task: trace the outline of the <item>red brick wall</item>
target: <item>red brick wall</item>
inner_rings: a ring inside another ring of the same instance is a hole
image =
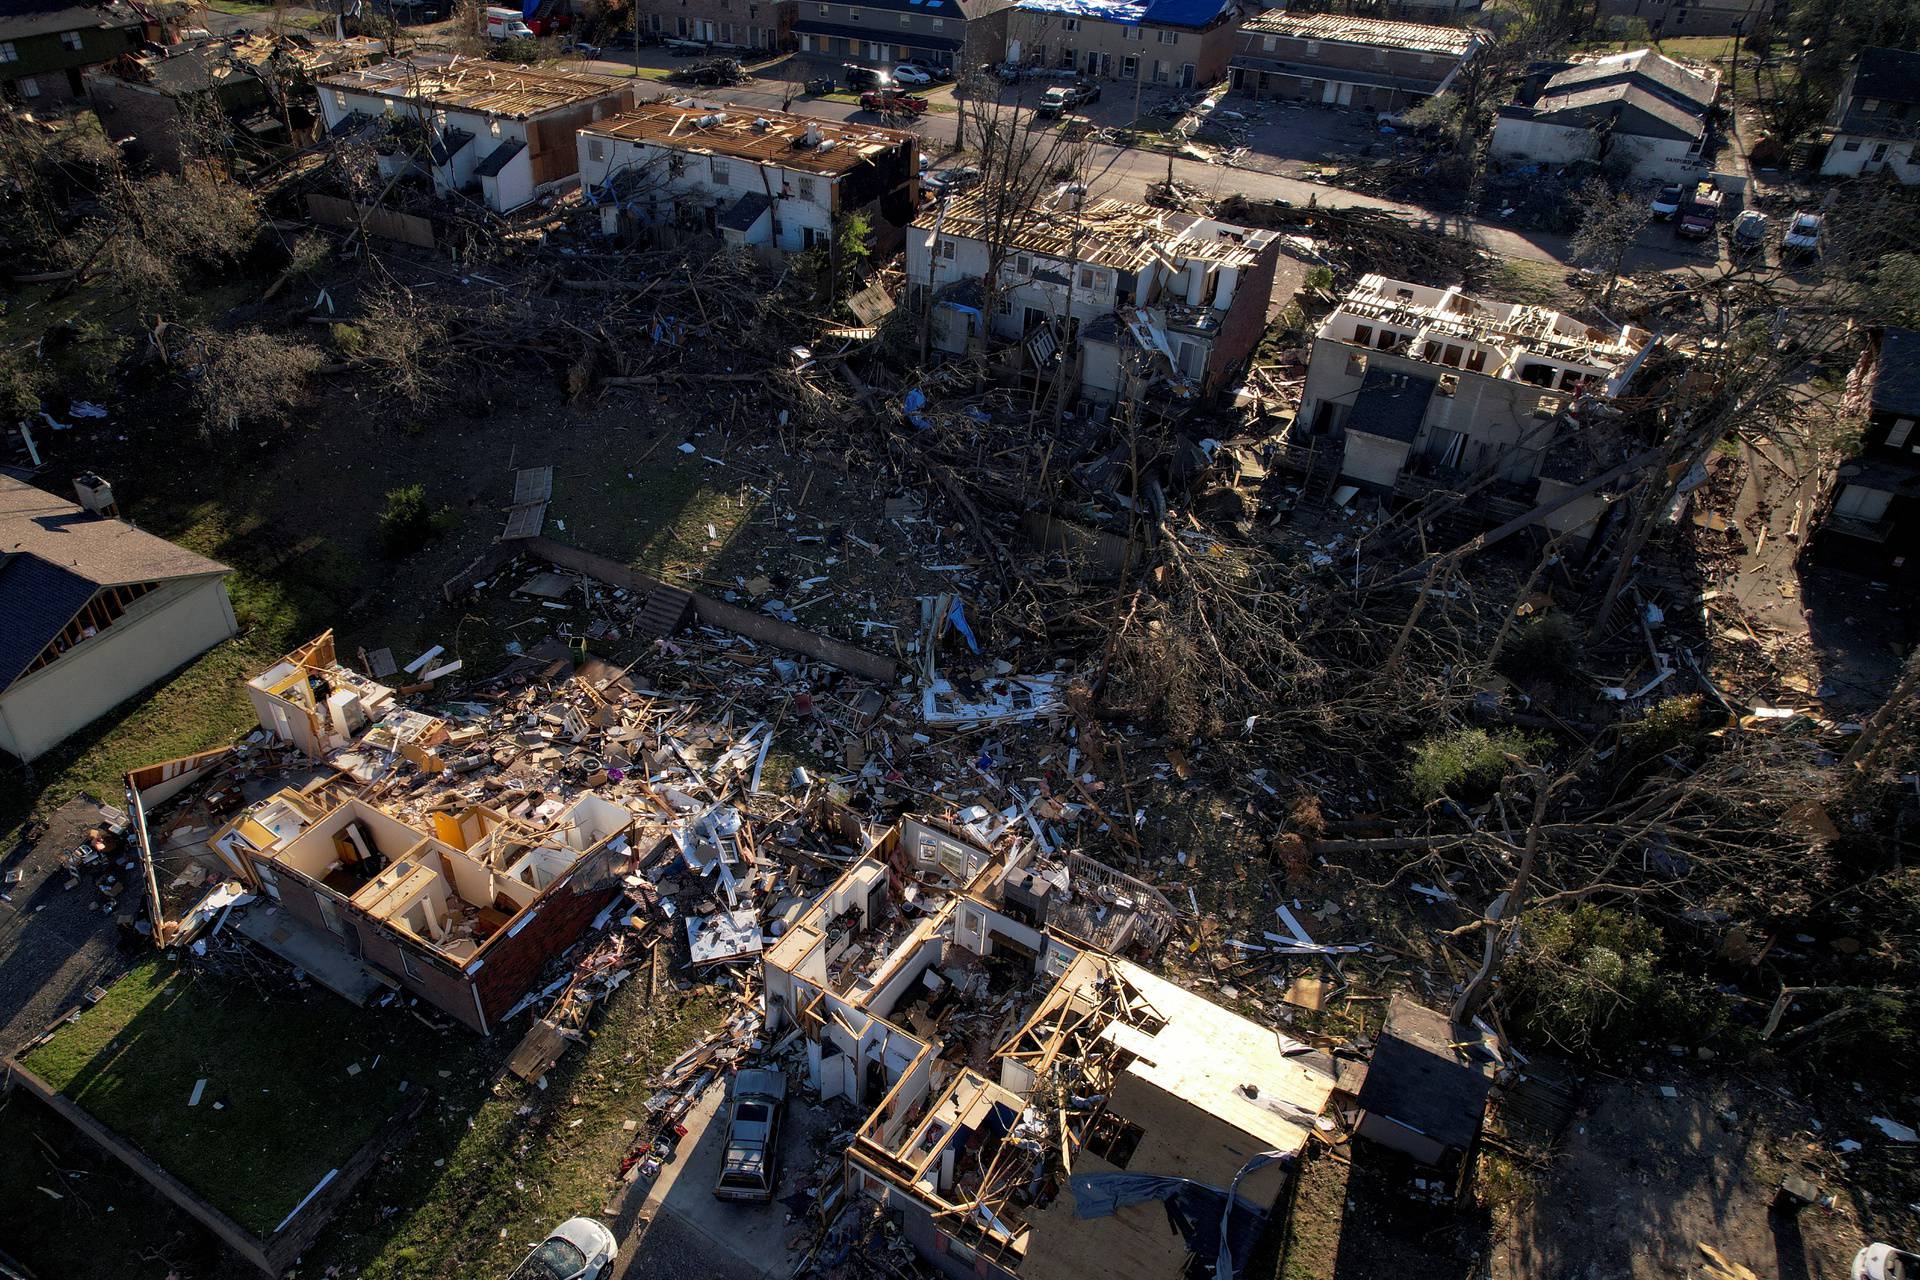
[[[1231,305],[1212,348],[1203,378],[1203,395],[1216,391],[1230,368],[1251,354],[1258,345],[1266,329],[1268,308],[1276,274],[1280,245],[1277,237],[1261,251],[1252,267],[1242,273]]]
[[[497,1020],[536,984],[548,962],[576,943],[594,917],[616,897],[631,856],[604,849],[579,861],[563,878],[553,884],[527,909],[533,918],[517,917],[518,931],[509,936],[506,930],[490,938],[480,954],[482,966],[472,977],[489,1021]]]

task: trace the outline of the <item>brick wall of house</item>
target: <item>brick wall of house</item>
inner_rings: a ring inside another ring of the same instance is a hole
[[[515,922],[518,927],[510,934],[494,935],[483,949],[481,968],[471,976],[489,1022],[497,1020],[536,984],[548,962],[577,942],[593,918],[616,897],[631,856],[606,848],[577,862],[562,879],[549,886],[541,896]]]
[[[1211,349],[1203,380],[1203,393],[1210,393],[1218,387],[1230,368],[1251,354],[1258,345],[1266,329],[1268,305],[1273,291],[1281,242],[1277,238],[1261,251],[1254,264],[1239,278],[1232,303]]]

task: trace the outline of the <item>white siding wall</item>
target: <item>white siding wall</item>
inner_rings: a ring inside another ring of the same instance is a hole
[[[1920,182],[1920,143],[1879,139],[1850,134],[1836,134],[1821,165],[1820,172],[1823,176],[1850,177],[1890,168],[1897,178],[1906,185]],[[1873,158],[1877,148],[1886,145],[1886,151],[1881,161],[1875,162]],[[1857,144],[1855,151],[1847,151],[1848,144]]]
[[[1596,159],[1597,142],[1592,131],[1538,121],[1503,118],[1497,121],[1490,145],[1491,155],[1506,161],[1557,164]],[[1620,159],[1636,178],[1678,181],[1696,173],[1701,169],[1687,141],[1644,138],[1617,134],[1608,160]]]
[[[576,137],[582,186],[589,190],[604,183],[610,173],[633,169],[646,170],[651,184],[659,183],[660,222],[671,217],[670,201],[701,208],[717,205],[723,209],[747,193],[771,194],[775,198],[776,247],[788,253],[805,249],[809,229],[817,240],[832,235],[835,180],[825,175],[811,175],[770,165],[762,166],[740,157],[716,157],[694,152],[678,152],[651,144],[581,133]],[[669,171],[669,155],[679,155],[683,162],[678,175]],[[715,177],[714,160],[720,161],[723,177]],[[629,210],[636,216],[644,216],[643,210]]]
[[[167,583],[136,602],[115,624],[77,646],[57,661],[21,679],[0,695],[0,748],[29,761],[119,703],[238,631],[222,578]]]

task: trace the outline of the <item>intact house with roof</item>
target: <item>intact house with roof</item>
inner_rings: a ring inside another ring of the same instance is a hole
[[[335,137],[372,137],[384,175],[418,172],[430,177],[436,194],[476,191],[487,208],[506,213],[573,180],[578,172],[577,129],[634,106],[633,83],[606,76],[421,55],[411,61],[390,61],[320,80],[320,102],[326,128]]]
[[[1518,511],[1561,495],[1588,477],[1579,467],[1570,472],[1557,465],[1575,423],[1621,396],[1660,346],[1656,336],[1631,326],[1598,328],[1546,308],[1474,298],[1459,287],[1440,289],[1369,274],[1349,291],[1315,332],[1301,406],[1288,440],[1337,462],[1338,476],[1365,490],[1418,497],[1437,485],[1453,487],[1490,468],[1500,482],[1480,498],[1484,506],[1500,501],[1521,502]],[[1596,495],[1567,505],[1543,523],[1554,530],[1587,530],[1604,511],[1604,500]]]
[[[831,245],[848,218],[861,212],[877,215],[876,227],[900,227],[911,221],[918,204],[919,138],[903,131],[729,107],[658,103],[633,108],[585,126],[577,133],[578,167],[586,200],[600,207],[607,232],[644,230],[656,241],[703,233],[771,257]]]
[[[1480,33],[1467,28],[1335,15],[1270,12],[1248,21],[1239,30],[1239,48],[1231,63],[1232,89],[1259,99],[1278,99],[1357,107],[1392,114],[1446,92],[1481,45]]]
[[[1028,366],[1044,377],[1062,360],[1068,362],[1070,383],[1089,401],[1109,405],[1159,394],[1181,399],[1213,393],[1251,353],[1264,331],[1280,248],[1278,233],[1109,198],[1092,202],[1065,186],[997,234],[990,193],[971,192],[924,211],[907,235],[907,275],[912,306],[927,309],[934,347],[956,355],[975,350],[991,337],[1020,342]],[[983,314],[988,273],[998,274],[991,315]]]
[[[1851,177],[1885,172],[1909,185],[1920,181],[1920,52],[1869,47],[1858,56],[1838,97],[1829,122],[1833,133],[1818,171],[1824,176]]]
[[[156,946],[181,945],[231,905],[233,928],[358,1004],[389,989],[405,990],[476,1032],[486,1034],[533,989],[547,963],[571,945],[615,899],[634,860],[635,814],[557,772],[496,793],[474,785],[460,753],[484,749],[484,730],[474,725],[397,707],[393,690],[338,663],[330,631],[289,654],[246,685],[261,730],[238,745],[144,767],[128,775],[129,811],[146,878]],[[372,785],[405,773],[408,785],[378,801],[367,798]]]
[[[1234,30],[1240,15],[1238,0],[1018,0],[1009,23],[1007,58],[1019,64],[1074,70],[1087,77],[1186,89],[1213,83],[1223,77],[1234,47]]]
[[[886,0],[846,3],[835,0],[800,0],[793,28],[800,52],[881,65],[916,59],[947,72],[1001,59],[1005,53],[1010,0]]]
[[[1678,182],[1699,177],[1708,162],[1719,83],[1717,71],[1684,66],[1648,48],[1634,51],[1538,65],[1530,69],[1513,102],[1500,107],[1490,145],[1490,154],[1507,163],[1565,164],[1580,161],[1594,162],[1638,179]]]
[[[0,474],[0,649],[0,749],[29,762],[109,710],[239,630],[224,585],[229,568],[119,520],[109,486],[89,475],[75,481],[80,504]]]
[[[797,0],[639,0],[639,13],[646,30],[662,38],[698,41],[718,48],[772,52],[792,49],[795,45],[792,29],[799,7]]]
[[[139,48],[147,33],[145,20],[133,6],[123,3],[75,3],[70,0],[12,0],[0,10],[0,96],[29,109],[64,106],[84,97],[83,71]]]
[[[310,90],[316,78],[373,61],[385,51],[382,41],[361,37],[338,41],[299,33],[261,35],[205,39],[128,53],[84,75],[87,98],[106,133],[134,162],[175,173],[180,172],[195,130],[227,135],[206,142],[247,141],[262,149],[307,138],[315,122]]]
[[[804,1039],[808,1084],[826,1098],[847,1098],[867,1115],[844,1152],[846,1189],[898,1212],[905,1236],[927,1262],[948,1276],[1168,1280],[1217,1261],[1228,1188],[1238,1189],[1228,1239],[1239,1266],[1287,1184],[1289,1159],[1254,1164],[1257,1152],[1299,1155],[1336,1083],[1331,1059],[1158,977],[1120,954],[1162,946],[1174,917],[1159,891],[1090,858],[1047,848],[1016,818],[976,811],[966,826],[911,816],[887,831],[762,953],[767,1036]]]
[[[1814,540],[1818,558],[1835,566],[1909,583],[1920,582],[1920,413],[1920,331],[1890,327],[1873,335],[1850,381],[1849,398],[1865,422],[1858,451],[1838,468],[1828,508]]]

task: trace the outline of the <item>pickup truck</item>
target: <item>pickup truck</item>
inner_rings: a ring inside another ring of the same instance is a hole
[[[895,90],[873,90],[861,94],[859,102],[862,109],[882,114],[905,114],[915,116],[923,115],[930,107],[927,99]]]
[[[1067,110],[1098,99],[1101,91],[1097,84],[1083,81],[1067,86],[1057,86],[1047,89],[1036,110],[1036,114],[1042,117],[1058,117]]]
[[[1691,239],[1704,239],[1712,236],[1724,201],[1724,195],[1709,182],[1702,182],[1695,187],[1681,213],[1677,231],[1681,237]]]

